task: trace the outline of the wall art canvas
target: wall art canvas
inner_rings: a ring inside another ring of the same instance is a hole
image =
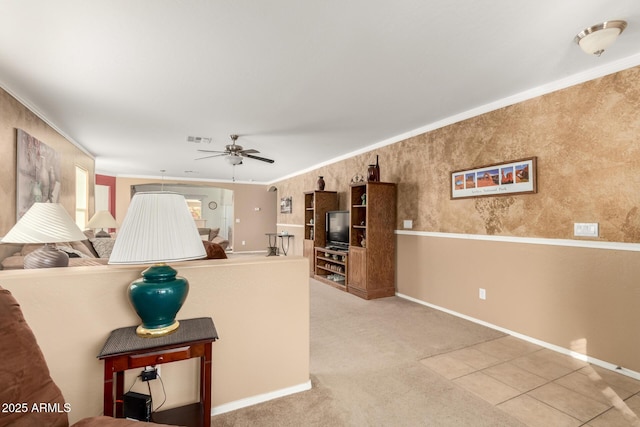
[[[285,197],[281,198],[280,205],[280,212],[283,213],[292,213],[292,198],[290,195],[289,197]]]
[[[55,203],[59,202],[61,185],[60,180],[61,176],[60,157],[56,151],[34,137],[19,128],[17,134],[17,211],[17,219],[21,218],[35,202],[46,202]]]
[[[537,193],[536,157],[532,157],[503,163],[493,164],[471,169],[451,172],[451,199],[488,196],[497,196],[518,193]]]

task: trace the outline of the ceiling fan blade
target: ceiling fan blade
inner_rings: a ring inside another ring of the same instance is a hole
[[[211,150],[207,150],[199,149],[196,151],[200,152],[215,153],[226,153],[226,151]]]
[[[206,159],[210,158],[223,156],[227,154],[223,152],[220,154],[216,154],[199,158],[193,159],[195,160],[199,160]]]
[[[246,149],[248,150],[244,150],[240,151],[240,154],[256,154],[260,152],[254,149]]]
[[[243,156],[249,158],[262,161],[269,163],[274,163],[274,160],[265,158],[263,157],[256,156],[249,154],[242,154]]]

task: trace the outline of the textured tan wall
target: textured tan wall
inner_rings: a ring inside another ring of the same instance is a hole
[[[61,154],[61,185],[60,202],[72,216],[75,210],[75,165],[81,166],[89,172],[90,192],[89,198],[90,216],[94,212],[94,189],[93,185],[95,172],[94,159],[82,151],[52,128],[4,90],[0,88],[0,156],[3,166],[2,174],[0,178],[0,201],[3,207],[0,211],[0,235],[7,233],[16,222],[16,129],[22,129]]]
[[[573,239],[573,222],[599,222],[600,237],[587,240],[634,243],[640,241],[640,66],[438,129],[275,184],[281,194],[294,197],[293,215],[278,215],[279,223],[303,224],[302,192],[314,189],[317,175],[324,175],[327,190],[338,190],[342,209],[347,209],[346,196],[352,175],[366,173],[366,165],[380,155],[381,180],[398,183],[397,229],[402,229],[402,219],[413,219],[414,231],[563,239]],[[640,324],[640,252],[443,238],[418,235],[397,235],[397,292],[569,350],[576,341],[586,340],[587,355],[640,372],[640,342],[629,325]],[[532,156],[538,157],[538,194],[450,200],[450,171]],[[487,290],[487,301],[478,298],[479,287]]]
[[[379,155],[382,181],[398,183],[398,229],[404,219],[413,219],[415,230],[460,233],[553,238],[572,238],[573,222],[599,222],[601,241],[640,242],[640,143],[640,67],[631,69],[498,110],[408,139],[275,184],[279,198],[288,195],[293,197],[293,215],[278,215],[278,223],[303,224],[302,192],[315,189],[317,175],[324,175],[326,189],[340,191],[341,208],[346,208],[346,195],[351,177],[356,174],[366,174],[366,167]],[[450,171],[530,157],[538,157],[538,194],[450,200]]]

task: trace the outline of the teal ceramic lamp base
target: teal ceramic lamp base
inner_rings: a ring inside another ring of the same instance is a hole
[[[135,331],[140,337],[157,337],[169,334],[178,329],[180,323],[174,319],[187,297],[189,289],[188,281],[182,277],[176,276],[176,270],[165,264],[158,264],[150,267],[142,272],[142,278],[131,283],[128,292],[130,301],[143,323]]]

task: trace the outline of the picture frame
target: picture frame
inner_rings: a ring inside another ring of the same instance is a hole
[[[470,169],[457,170],[450,173],[451,199],[460,199],[478,197],[500,196],[514,194],[537,193],[537,157],[531,157],[511,161],[486,165]]]
[[[21,129],[16,129],[17,172],[16,179],[16,200],[17,204],[16,215],[18,220],[25,214],[34,203],[38,202],[59,203],[61,188],[61,156],[57,151]]]
[[[287,196],[289,197],[285,197],[281,198],[280,207],[280,212],[283,213],[292,213],[292,196]]]

